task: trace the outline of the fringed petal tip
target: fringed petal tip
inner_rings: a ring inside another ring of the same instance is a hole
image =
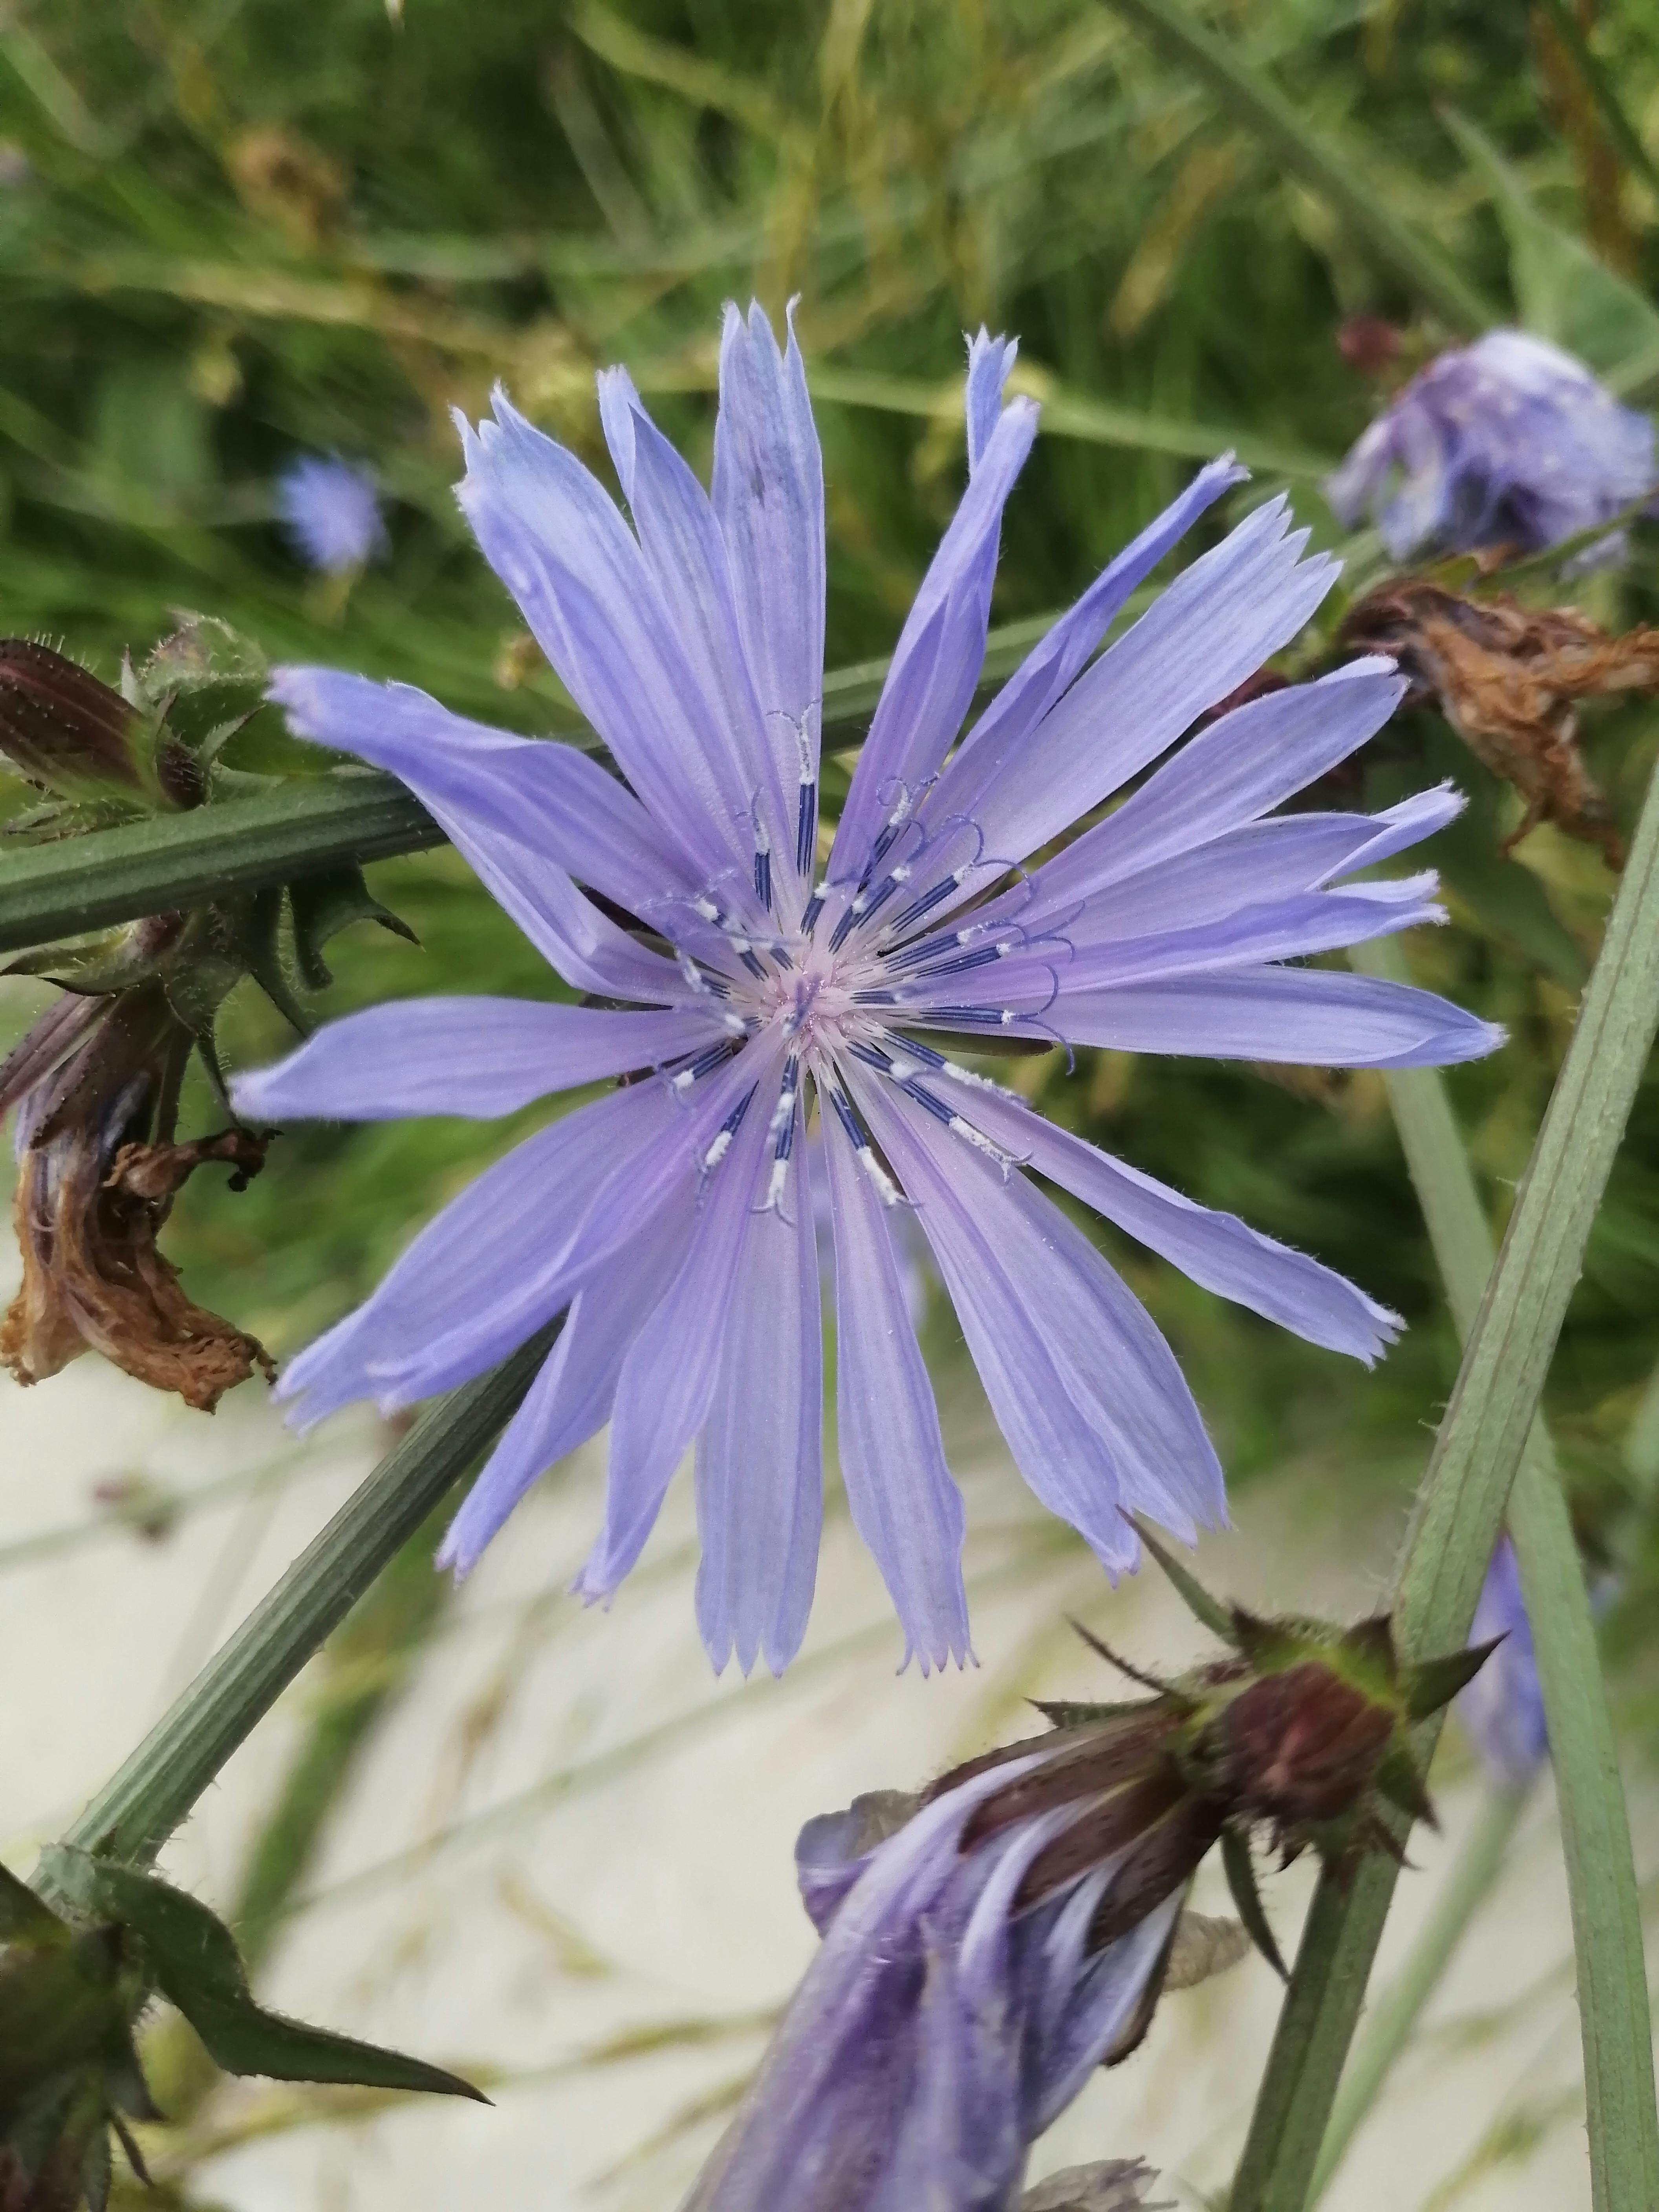
[[[936,1674],[942,1675],[951,1664],[960,1672],[980,1668],[981,1663],[969,1639],[952,1637],[927,1650],[908,1634],[903,1656],[895,1672],[896,1677],[904,1675],[914,1661],[923,1680]]]

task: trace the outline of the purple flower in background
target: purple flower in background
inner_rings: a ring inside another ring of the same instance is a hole
[[[1493,1552],[1468,1638],[1472,1647],[1500,1637],[1504,1639],[1456,1699],[1457,1711],[1492,1781],[1501,1786],[1516,1790],[1527,1784],[1548,1753],[1544,1708],[1536,1668],[1532,1632],[1521,1589],[1517,1564],[1510,1540],[1504,1534]]]
[[[1621,405],[1578,360],[1545,340],[1519,331],[1498,329],[1468,347],[1443,352],[1419,373],[1364,434],[1325,487],[1333,511],[1350,528],[1368,514],[1376,521],[1391,556],[1401,561],[1424,547],[1443,552],[1508,546],[1538,552],[1612,518],[1656,486],[1654,425],[1648,416]],[[1618,556],[1623,538],[1613,532],[1595,556]]]
[[[800,1643],[812,1594],[821,1517],[822,1323],[812,1203],[800,1180],[810,1092],[822,1121],[835,1255],[840,1462],[852,1511],[924,1668],[968,1654],[963,1511],[907,1302],[898,1223],[914,1208],[1012,1453],[1041,1500],[1076,1526],[1113,1574],[1139,1557],[1127,1507],[1187,1537],[1225,1518],[1222,1472],[1170,1350],[1115,1271],[1033,1177],[1056,1183],[1199,1282],[1322,1346],[1370,1361],[1398,1322],[1325,1267],[1172,1191],[1056,1127],[953,1054],[988,1034],[1244,1060],[1402,1066],[1484,1054],[1501,1033],[1425,991],[1293,962],[1431,918],[1433,878],[1346,881],[1445,823],[1461,802],[1443,787],[1372,816],[1270,811],[1366,742],[1402,691],[1389,662],[1370,659],[1224,713],[1050,860],[1024,865],[1134,780],[1304,625],[1336,574],[1272,501],[1198,560],[1097,658],[1128,596],[1242,471],[1214,463],[1106,569],[956,742],[979,681],[1003,504],[1036,434],[1036,407],[1001,395],[1015,349],[981,334],[969,349],[967,489],[907,620],[826,860],[817,819],[825,557],[822,467],[800,356],[756,310],[726,317],[711,495],[648,420],[625,371],[600,377],[601,417],[634,526],[584,466],[496,396],[494,419],[462,431],[468,471],[459,495],[483,550],[614,762],[465,721],[415,690],[313,667],[281,671],[273,687],[297,731],[402,776],[569,986],[609,1005],[528,1004],[483,996],[383,1005],[325,1028],[285,1063],[241,1079],[240,1109],[259,1119],[506,1114],[550,1092],[650,1071],[557,1120],[489,1170],[417,1237],[370,1300],[295,1360],[281,1385],[307,1423],[357,1397],[398,1407],[477,1375],[562,1311],[563,1332],[451,1528],[441,1558],[467,1570],[538,1474],[610,1422],[608,1507],[579,1590],[608,1599],[637,1559],[678,1460],[696,1443],[700,1625],[713,1659],[782,1667]]]
[[[796,1850],[803,1899],[823,1939],[738,2114],[681,2212],[1003,2212],[1016,2203],[1030,2145],[1078,2094],[1097,2066],[1138,2042],[1184,1892],[1185,1878],[1129,1907],[1127,1929],[1102,1942],[1093,1931],[1111,1910],[1133,1850],[1092,1854],[1075,1803],[1001,1825],[981,1841],[970,1833],[976,1812],[1045,1762],[1042,1752],[969,1778],[924,1807],[889,1794],[806,1824]],[[1069,1826],[1079,1842],[1069,1853],[1053,1848]]]
[[[374,480],[367,471],[334,457],[305,456],[290,464],[276,481],[278,511],[297,553],[311,567],[329,574],[353,574],[386,550],[388,541]]]

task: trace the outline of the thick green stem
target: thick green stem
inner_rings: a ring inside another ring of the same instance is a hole
[[[393,777],[363,769],[292,780],[267,793],[111,828],[7,854],[0,866],[0,952],[40,945],[94,928],[267,888],[344,861],[368,861],[424,849],[446,842],[446,834],[410,793]],[[822,727],[825,755],[846,751],[860,744],[890,665],[882,659],[830,671],[824,677]],[[984,694],[1010,672],[1052,623],[1047,617],[1009,625],[990,634],[979,688]],[[578,726],[560,730],[561,739],[589,750],[599,743],[593,732]]]
[[[1593,2190],[1597,2212],[1648,2212],[1659,2200],[1659,2135],[1644,1994],[1639,2036],[1631,2005],[1632,1920],[1625,1906],[1595,1923],[1626,1889],[1629,1846],[1592,1641],[1587,1683],[1582,1580],[1544,1439],[1527,1449],[1551,1355],[1582,1265],[1585,1244],[1659,1021],[1659,778],[1651,784],[1602,948],[1498,1258],[1478,1304],[1455,1391],[1438,1433],[1400,1565],[1395,1612],[1397,1641],[1408,1659],[1465,1642],[1489,1558],[1526,1452],[1516,1534],[1529,1609],[1536,1595],[1553,1618],[1533,1618],[1569,1840],[1585,2033]],[[1346,1888],[1322,1879],[1311,1905],[1231,2198],[1231,2212],[1302,2212],[1397,1875],[1392,1862],[1374,1856]],[[1432,1170],[1422,1194],[1437,1243],[1456,1271],[1454,1310],[1466,1314],[1476,1264],[1490,1251],[1490,1237],[1472,1186],[1462,1196],[1452,1162],[1463,1157],[1446,1109],[1453,1150],[1437,1139],[1423,1158]],[[1426,1129],[1439,1079],[1422,1073],[1402,1095],[1417,1103]],[[1586,1767],[1584,1801],[1569,1814],[1567,1758]],[[1559,1735],[1594,1724],[1597,1734],[1588,1747]],[[1415,1143],[1409,1111],[1401,1129],[1409,1153]],[[1420,1732],[1425,1753],[1438,1735],[1432,1723]]]
[[[1369,2010],[1366,2027],[1357,2041],[1328,2124],[1308,2197],[1310,2209],[1320,2202],[1453,1956],[1473,1917],[1495,1882],[1527,1796],[1526,1791],[1495,1788],[1484,1797],[1476,1819],[1398,1978]]]
[[[150,1861],[235,1750],[399,1548],[509,1420],[526,1392],[557,1329],[544,1330],[490,1373],[439,1400],[382,1461],[216,1656],[71,1828],[64,1840],[85,1849],[140,1863]]]

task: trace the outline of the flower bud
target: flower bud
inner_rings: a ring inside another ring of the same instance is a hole
[[[1376,1769],[1394,1736],[1396,1715],[1317,1661],[1310,1659],[1251,1683],[1225,1707],[1219,1721],[1231,1794],[1243,1817],[1269,1820],[1285,1832],[1335,1821],[1349,1811],[1375,1779]]]
[[[144,720],[119,695],[73,661],[35,641],[15,638],[0,641],[0,750],[27,780],[64,799],[120,798],[143,801],[148,795],[148,781],[140,767],[139,739]]]

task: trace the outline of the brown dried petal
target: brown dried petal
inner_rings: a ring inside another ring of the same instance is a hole
[[[1431,697],[1479,759],[1521,793],[1528,808],[1521,823],[1502,843],[1506,854],[1540,821],[1552,821],[1567,835],[1599,847],[1614,868],[1625,857],[1605,798],[1587,773],[1578,753],[1576,703],[1584,697],[1659,688],[1659,629],[1642,627],[1616,637],[1571,609],[1529,609],[1507,595],[1473,600],[1422,579],[1407,579],[1382,587],[1355,605],[1344,626],[1344,640],[1394,653],[1420,696]]]
[[[1173,1892],[1182,1887],[1221,1832],[1224,1810],[1215,1801],[1188,1796],[1132,1844],[1091,1920],[1087,1940],[1091,1949],[1102,1948],[1133,1928]]]
[[[1157,2179],[1154,2172],[1139,2159],[1131,2160],[1109,2160],[1069,2167],[1054,2174],[1026,2191],[1021,2199],[1018,2212],[1175,2212],[1172,2199],[1151,2203],[1145,2194]]]
[[[174,1394],[198,1410],[211,1411],[225,1391],[248,1378],[256,1364],[270,1377],[273,1366],[258,1341],[188,1299],[155,1241],[173,1194],[194,1168],[208,1159],[228,1161],[244,1176],[258,1170],[264,1141],[242,1130],[189,1145],[127,1145],[118,1154],[106,1176],[92,1136],[67,1137],[24,1152],[15,1201],[15,1218],[24,1263],[23,1282],[0,1328],[0,1359],[24,1385],[49,1377],[88,1348],[95,1350],[140,1381]]]
[[[1185,1910],[1178,1917],[1164,1983],[1165,1990],[1175,1991],[1197,1985],[1236,1966],[1250,1953],[1250,1938],[1241,1921],[1227,1916],[1212,1916]]]
[[[1042,1765],[1017,1779],[979,1806],[964,1829],[962,1844],[966,1850],[1002,1830],[1060,1805],[1100,1795],[1139,1775],[1156,1759],[1181,1721],[1180,1712],[1158,1700],[1125,1717],[1028,1741],[960,1767],[933,1786],[933,1796],[999,1762],[1036,1752],[1044,1754]]]

